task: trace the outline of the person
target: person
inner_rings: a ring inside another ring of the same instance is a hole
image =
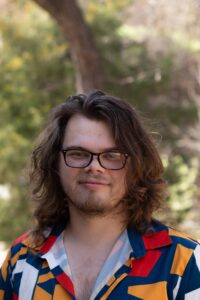
[[[71,299],[86,300],[119,300],[138,299],[153,300],[177,299],[200,300],[200,245],[189,237],[161,223],[154,218],[155,212],[164,202],[166,195],[166,183],[163,177],[163,165],[150,133],[145,129],[140,116],[131,105],[124,101],[96,89],[88,94],[80,94],[69,97],[67,101],[55,107],[37,141],[32,157],[30,171],[30,182],[34,207],[34,216],[35,222],[33,228],[15,241],[11,247],[1,269],[0,282],[0,299],[41,300],[67,300]]]

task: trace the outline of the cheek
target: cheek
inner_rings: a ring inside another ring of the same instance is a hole
[[[61,167],[60,169],[60,173],[61,181],[66,184],[67,183],[72,184],[70,183],[74,182],[77,177],[77,173],[76,175],[77,172],[73,170],[69,170],[66,166],[65,168]]]
[[[120,172],[121,173],[115,175],[113,179],[115,183],[115,188],[116,192],[121,193],[119,194],[124,194],[126,190],[126,173],[127,172],[124,171]]]
[[[64,162],[63,163],[62,158],[59,163],[59,172],[60,178],[62,185],[66,186],[69,182],[70,185],[74,180],[76,177],[77,170],[75,169],[70,168],[66,166]]]

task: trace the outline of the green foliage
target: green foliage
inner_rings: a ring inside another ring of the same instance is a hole
[[[199,113],[197,104],[187,92],[188,87],[181,86],[181,78],[176,78],[176,55],[182,50],[174,39],[174,34],[172,34],[170,43],[170,36],[166,32],[166,37],[169,38],[169,50],[163,52],[158,55],[151,55],[148,50],[145,38],[157,37],[159,40],[159,32],[153,32],[144,26],[128,26],[122,22],[120,18],[115,16],[114,20],[111,14],[103,14],[102,11],[97,11],[90,24],[94,29],[98,47],[106,71],[107,81],[107,90],[116,95],[129,100],[141,111],[154,120],[152,124],[146,124],[149,130],[153,127],[158,130],[163,137],[162,144],[162,152],[164,159],[164,164],[166,169],[165,176],[169,184],[169,195],[167,199],[167,210],[160,214],[161,219],[171,225],[181,225],[183,221],[187,218],[194,204],[193,200],[197,198],[200,192],[196,184],[200,167],[198,161],[197,155],[193,153],[193,157],[189,157],[192,153],[178,147],[178,142],[185,130],[198,123],[198,117]],[[178,82],[175,92],[173,91],[175,82]],[[174,97],[173,92],[178,96]],[[192,47],[190,55],[192,56]],[[161,99],[160,102],[155,99]]]
[[[0,50],[1,62],[0,75],[2,79],[0,83],[0,91],[1,112],[0,125],[1,129],[0,134],[0,159],[4,163],[0,165],[0,182],[10,179],[11,172],[10,168],[12,165],[12,171],[16,171],[22,168],[25,162],[24,159],[29,153],[31,146],[30,142],[42,124],[44,116],[46,115],[50,108],[72,91],[74,76],[71,61],[62,59],[66,56],[67,50],[67,45],[64,41],[61,33],[49,17],[35,6],[30,4],[25,4],[16,14],[13,12],[12,18],[1,18],[2,36],[2,46]],[[34,21],[37,17],[37,22]]]
[[[86,2],[88,3],[87,4],[83,3],[82,8],[87,13],[86,17],[89,21],[93,21],[96,17],[98,14],[98,16],[101,15],[103,20],[104,17],[114,16],[113,17],[114,20],[118,14],[119,16],[119,12],[124,9],[130,4],[132,3],[132,0],[108,0],[110,1],[104,0],[101,1],[97,0],[90,0]],[[81,0],[79,0],[79,1],[81,5]]]
[[[13,184],[9,186],[9,190],[10,196],[7,200],[0,197],[0,227],[1,225],[0,239],[8,243],[15,240],[17,237],[30,229],[31,223],[30,201],[28,201],[27,190],[27,185],[23,183],[18,181],[15,185]]]
[[[106,90],[116,95],[129,100],[137,107],[143,111],[147,111],[147,100],[150,92],[154,95],[168,90],[172,75],[173,67],[172,57],[168,54],[162,56],[155,59],[150,57],[144,43],[139,42],[131,37],[123,30],[124,26],[122,20],[117,16],[114,17],[110,14],[103,14],[102,11],[97,11],[91,22],[91,26],[95,34],[97,46],[100,53],[102,62],[105,67],[104,69],[106,74]]]
[[[166,156],[162,159],[165,167],[165,177],[167,178],[169,187],[169,193],[168,202],[170,210],[170,218],[175,220],[179,223],[183,222],[187,215],[188,211],[190,211],[193,205],[191,199],[196,195],[197,197],[198,189],[196,185],[195,186],[195,181],[197,177],[199,168],[199,160],[196,158],[192,158],[188,161],[185,161],[183,157],[179,155],[170,158]]]
[[[71,61],[68,57],[68,46],[58,28],[48,16],[47,14],[31,3],[25,3],[19,2],[19,6],[13,4],[12,9],[0,17],[0,23],[2,31],[1,35],[0,62],[0,78],[1,76],[0,86],[0,184],[5,184],[9,183],[10,187],[11,199],[8,201],[0,200],[0,239],[11,241],[13,237],[18,235],[28,228],[29,220],[29,215],[28,211],[29,203],[28,196],[25,192],[27,188],[26,184],[21,184],[21,181],[27,182],[22,170],[26,167],[33,143],[32,142],[51,107],[62,100],[74,90],[74,74]]]
[[[23,170],[27,164],[33,144],[34,138],[41,127],[51,107],[63,100],[67,96],[74,93],[75,88],[74,77],[74,71],[69,54],[69,45],[64,39],[60,30],[50,17],[32,2],[19,0],[12,3],[5,13],[0,16],[1,35],[0,40],[0,178],[0,184],[9,184],[10,199],[6,200],[0,194],[0,240],[11,241],[30,227],[30,203],[27,191],[27,182],[26,175]],[[87,19],[94,33],[97,46],[104,67],[106,79],[106,91],[131,101],[136,107],[152,119],[156,120],[156,126],[163,136],[162,153],[166,171],[165,175],[169,183],[170,196],[168,198],[171,219],[181,223],[193,205],[192,201],[199,191],[195,185],[197,179],[199,166],[197,159],[177,147],[177,142],[184,130],[198,121],[198,108],[196,102],[186,95],[187,101],[181,102],[182,94],[177,96],[178,101],[171,101],[173,83],[177,82],[174,57],[175,52],[179,53],[180,47],[195,52],[198,46],[194,38],[190,48],[179,44],[178,34],[166,35],[172,42],[169,47],[170,51],[154,56],[150,54],[144,38],[159,35],[159,32],[152,32],[145,26],[136,27],[124,24],[122,11],[132,4],[132,0],[118,0],[104,1],[92,0],[84,1],[80,0]],[[158,101],[159,97],[165,100]],[[172,151],[168,151],[171,146]]]

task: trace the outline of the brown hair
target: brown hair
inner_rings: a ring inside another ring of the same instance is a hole
[[[127,225],[133,226],[139,230],[143,230],[151,221],[153,212],[160,207],[165,195],[166,186],[163,177],[163,166],[159,155],[151,136],[144,128],[138,115],[133,107],[126,102],[113,96],[105,94],[101,91],[94,91],[87,95],[81,94],[69,97],[66,101],[53,109],[46,125],[38,138],[37,145],[33,153],[30,174],[30,182],[33,200],[36,204],[34,215],[37,223],[34,229],[36,239],[42,238],[44,231],[61,223],[67,224],[69,218],[69,214],[67,204],[67,196],[64,192],[60,182],[58,171],[58,159],[60,150],[62,145],[65,128],[70,118],[76,114],[81,114],[89,118],[94,119],[102,120],[108,123],[112,130],[117,146],[122,151],[129,154],[131,162],[127,178],[127,194],[124,200],[128,214]]]

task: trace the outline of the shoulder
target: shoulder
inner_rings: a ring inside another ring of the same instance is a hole
[[[173,248],[173,257],[170,272],[170,274],[177,277],[178,279],[176,287],[174,291],[177,295],[177,299],[185,299],[185,297],[188,299],[199,299],[200,295],[200,246],[198,242],[187,234],[178,231],[174,229],[169,227],[168,232],[173,242],[172,246]]]
[[[187,234],[167,226],[156,222],[152,225],[155,231],[152,235],[153,240],[157,238],[158,243],[154,249],[160,250],[165,261],[169,263],[170,273],[183,278],[192,279],[196,278],[198,282],[198,286],[200,286],[200,246],[198,242]]]
[[[15,240],[13,242],[11,245],[11,248],[17,248],[24,244],[26,244],[28,239],[31,237],[31,233],[32,232],[28,231],[26,232],[20,236]]]
[[[35,236],[34,231],[28,231],[23,234],[15,240],[12,244],[10,248],[10,254],[11,258],[15,256],[15,262],[18,256],[23,254],[23,258],[24,260],[26,254],[31,253],[29,254],[35,255],[39,254],[41,255],[47,252],[52,246],[56,240],[63,230],[63,228],[61,227],[57,227],[52,229],[50,228],[43,233],[43,238],[39,239],[35,239]]]
[[[155,221],[153,222],[152,223],[152,229],[153,235],[168,236],[168,237],[171,241],[171,244],[180,244],[186,247],[188,247],[194,249],[199,245],[199,242],[186,233],[180,231],[171,227],[161,223],[159,221]]]
[[[11,245],[9,251],[9,255],[8,255],[10,262],[12,268],[15,264],[16,264],[18,260],[25,259],[27,255],[28,252],[31,251],[36,252],[37,250],[36,244],[34,242],[33,236],[31,231],[27,231],[16,239]]]
[[[16,268],[16,266],[21,264],[22,267],[22,262],[26,259],[28,251],[28,246],[25,244],[27,243],[30,236],[30,232],[26,232],[12,243],[3,262],[1,266],[0,275],[0,290],[2,285],[9,281],[9,278],[13,272]]]
[[[193,268],[193,272],[196,268],[196,273],[200,276],[198,269],[200,270],[200,246],[197,240],[194,239],[187,234],[179,231],[170,227],[161,224],[157,226],[162,228],[161,232],[166,232],[164,233],[168,235],[168,237],[171,241],[171,242],[166,249],[166,254],[170,255],[172,263],[172,267],[171,272],[172,274],[176,274],[183,275],[184,272],[189,268]]]
[[[175,273],[179,272],[182,267],[185,270],[189,269],[193,269],[193,273],[195,269],[196,271],[196,275],[199,279],[200,277],[200,245],[198,241],[192,238],[188,235],[184,233],[178,231],[172,228],[169,228],[168,231],[173,243],[174,254],[173,265],[172,267]]]
[[[169,255],[171,257],[175,257],[176,262],[181,261],[183,258],[189,261],[191,257],[195,255],[196,260],[200,260],[200,246],[197,240],[194,239],[187,234],[174,229],[156,221],[152,223],[149,233],[144,234],[142,238],[145,246],[146,250],[151,249],[160,249],[165,255]]]
[[[199,242],[187,234],[183,232],[181,232],[170,227],[168,227],[168,233],[173,242],[174,243],[180,245],[181,245],[186,248],[193,249],[199,248]]]

